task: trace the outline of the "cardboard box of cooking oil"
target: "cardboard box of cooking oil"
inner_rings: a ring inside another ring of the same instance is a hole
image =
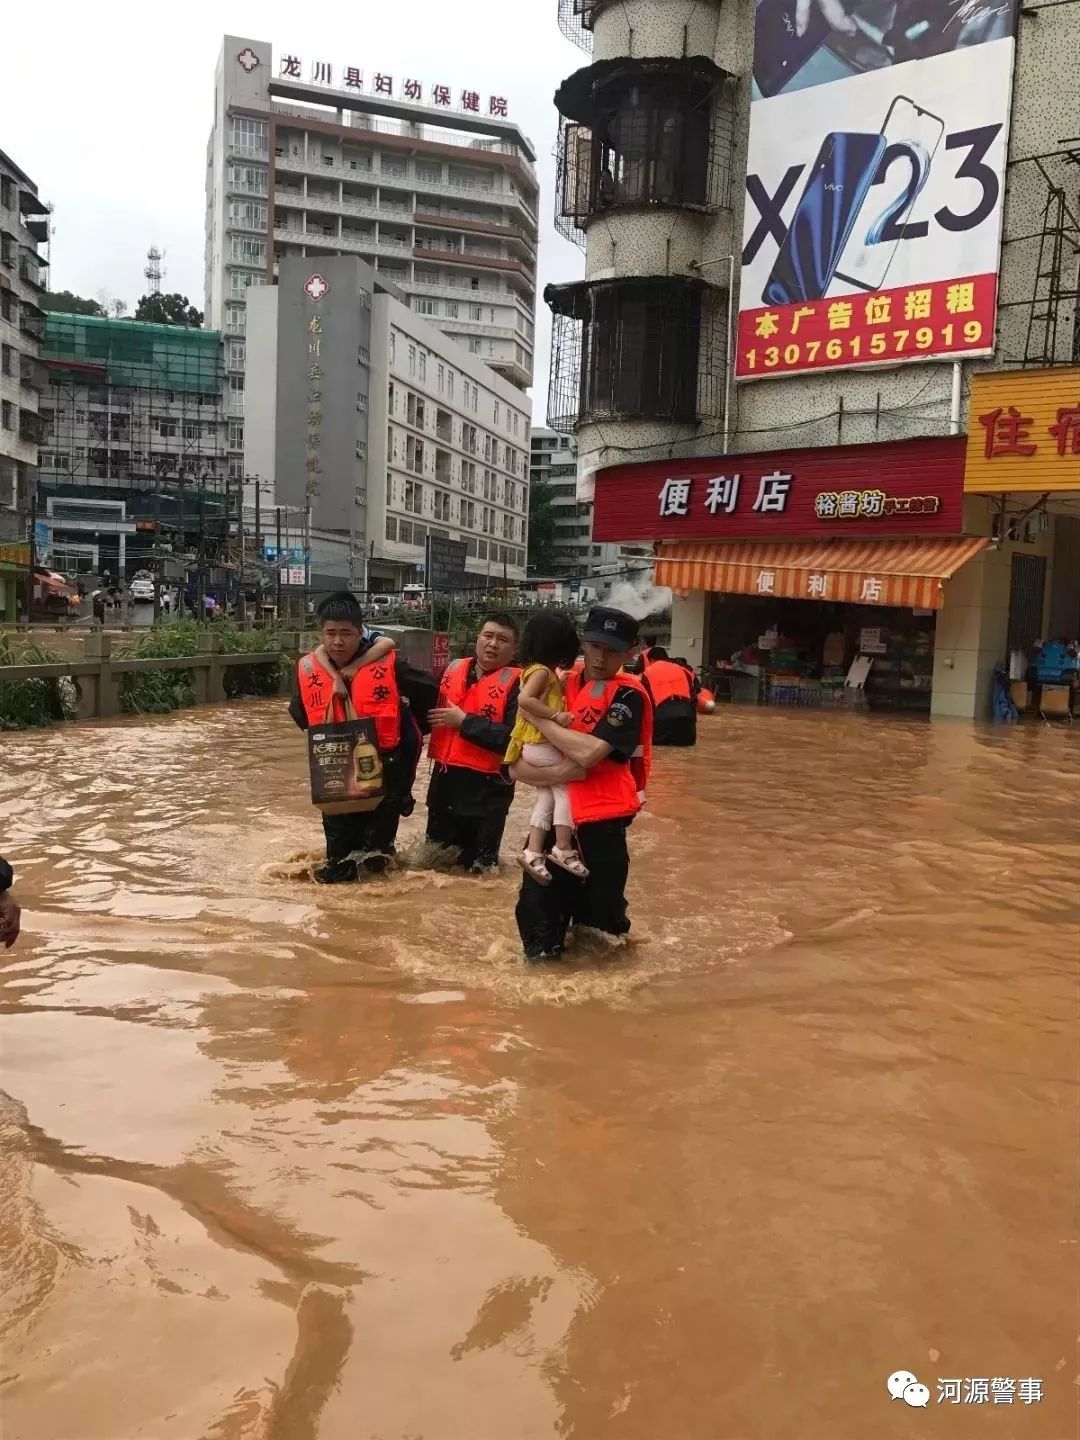
[[[326,814],[341,814],[369,811],[378,807],[385,795],[383,767],[377,744],[375,723],[372,719],[360,718],[311,726],[307,732],[312,803]]]

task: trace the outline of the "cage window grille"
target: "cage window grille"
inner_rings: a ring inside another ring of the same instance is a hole
[[[726,357],[726,295],[713,287],[682,279],[657,278],[632,282],[550,288],[547,297],[554,311],[548,422],[554,429],[565,430],[606,418],[651,418],[689,423],[722,414]]]

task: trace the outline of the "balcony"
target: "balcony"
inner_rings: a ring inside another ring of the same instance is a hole
[[[43,271],[48,262],[31,251],[20,257],[18,270],[19,278],[38,290],[44,291],[47,286],[47,281]]]
[[[44,318],[24,301],[20,306],[20,314],[19,327],[22,332],[40,344],[44,341]]]
[[[516,246],[527,260],[535,261],[537,247],[521,227],[496,222],[475,221],[417,209],[414,216],[415,226],[446,231],[461,230],[467,234],[488,235],[505,240],[510,247]],[[490,252],[481,247],[475,252],[485,254],[498,252]]]
[[[458,319],[446,319],[436,316],[430,316],[425,318],[440,329],[448,333],[495,338],[506,340],[518,339],[523,345],[527,343],[513,327],[485,324]],[[531,350],[531,344],[527,347]]]
[[[412,166],[393,166],[384,171],[355,169],[349,164],[338,161],[332,164],[317,163],[302,156],[281,155],[275,158],[275,170],[292,173],[363,181],[383,187],[458,198],[465,196],[474,204],[490,204],[508,208],[520,208],[528,217],[534,228],[537,223],[537,212],[527,198],[516,189],[482,185],[471,181],[439,181],[420,179]]]
[[[273,197],[276,209],[302,209],[308,212],[331,213],[346,216],[354,215],[374,219],[394,219],[404,223],[412,221],[412,206],[403,204],[368,202],[351,199],[336,199],[319,196],[304,196],[302,192],[285,191],[278,189]]]
[[[383,237],[350,235],[347,231],[341,234],[284,227],[275,227],[274,240],[291,244],[311,246],[336,252],[385,255],[406,258],[411,254],[412,246],[406,241]]]

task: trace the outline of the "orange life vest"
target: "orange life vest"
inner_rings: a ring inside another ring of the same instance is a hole
[[[617,691],[624,687],[639,690],[644,701],[640,746],[628,763],[606,758],[589,770],[585,780],[567,784],[574,824],[633,817],[643,806],[652,760],[653,706],[646,690],[637,677],[621,673],[609,681],[590,681],[576,672],[569,677],[566,687],[567,707],[574,716],[572,729],[589,734],[608,710]]]
[[[657,660],[649,663],[647,667],[647,683],[657,710],[666,702],[674,699],[691,700],[692,696],[690,677],[684,668],[669,660]]]
[[[469,674],[473,661],[459,658],[448,666],[442,677],[437,705],[440,709],[455,705],[470,715],[480,715],[496,724],[504,723],[510,692],[522,673],[519,667],[507,667],[481,674],[477,682],[469,686]],[[465,738],[460,730],[445,726],[433,730],[429,742],[429,758],[439,764],[463,768],[491,775],[499,774],[503,762],[503,752],[496,753],[475,744]]]
[[[351,683],[350,692],[353,707],[358,717],[372,719],[375,724],[377,741],[380,751],[385,752],[396,748],[401,742],[400,692],[397,683],[395,658],[391,654],[387,659],[364,667],[357,671]],[[328,706],[332,700],[332,720],[339,723],[346,719],[344,702],[334,692],[333,677],[311,653],[300,659],[298,670],[300,694],[309,724],[315,726],[324,723]]]

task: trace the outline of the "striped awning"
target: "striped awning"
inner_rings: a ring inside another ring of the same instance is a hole
[[[941,609],[944,582],[991,543],[981,536],[944,539],[855,541],[837,540],[793,542],[672,542],[662,544],[654,583],[679,591],[704,591],[926,609]]]

